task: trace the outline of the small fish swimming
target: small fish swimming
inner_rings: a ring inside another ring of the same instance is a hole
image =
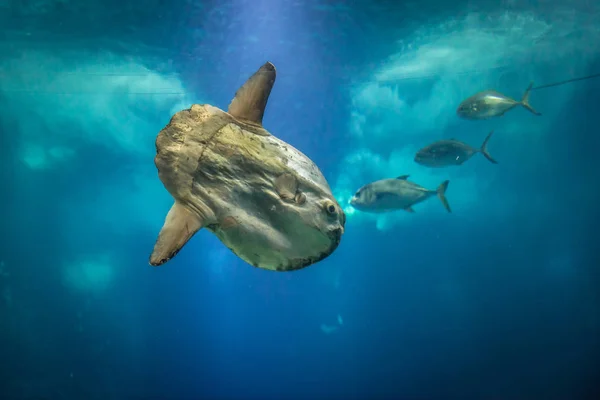
[[[492,158],[487,149],[487,144],[493,133],[493,129],[487,136],[479,149],[474,148],[467,144],[455,139],[441,140],[435,142],[419,150],[415,156],[414,161],[419,164],[427,167],[438,168],[450,166],[456,166],[461,165],[472,157],[475,153],[481,153],[492,163],[497,164],[497,161]]]
[[[356,209],[364,212],[377,213],[383,213],[398,210],[404,210],[411,213],[414,213],[412,206],[425,200],[436,194],[448,212],[451,212],[450,206],[445,196],[449,181],[442,182],[436,190],[429,190],[413,182],[407,180],[410,175],[403,175],[393,179],[385,179],[376,181],[368,184],[360,188],[350,200],[350,204]]]
[[[533,81],[526,90],[521,101],[517,101],[500,93],[493,90],[488,90],[480,92],[464,100],[457,109],[457,115],[462,118],[473,120],[479,120],[502,116],[508,111],[519,105],[522,106],[535,115],[542,115],[529,105],[529,98],[530,92],[533,86]]]

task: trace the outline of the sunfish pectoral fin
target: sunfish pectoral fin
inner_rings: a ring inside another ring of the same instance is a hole
[[[415,210],[411,207],[406,207],[404,210],[410,213],[415,213]]]
[[[305,194],[301,192],[297,192],[295,198],[295,202],[300,205],[303,205],[306,201],[306,196]]]
[[[282,199],[287,200],[296,200],[299,202],[302,200],[300,196],[296,198],[298,186],[298,180],[293,174],[286,172],[281,175],[275,179],[274,185],[277,192]]]
[[[272,63],[267,62],[256,71],[237,91],[228,108],[228,112],[236,118],[262,126],[262,121],[267,102],[276,78],[276,71],[275,67]]]
[[[449,179],[440,184],[436,191],[438,197],[448,212],[451,213],[451,209],[449,204],[445,196],[445,193],[447,189],[449,183]]]
[[[495,164],[497,164],[497,162],[489,153],[487,149],[487,145],[494,131],[492,130],[486,137],[483,142],[481,147],[479,150],[489,161]]]
[[[411,176],[409,175],[402,175],[400,176],[399,176],[395,179],[402,180],[406,180]]]
[[[526,90],[521,100],[520,104],[529,111],[535,115],[541,116],[542,114],[538,112],[529,104],[529,98],[531,89],[532,90],[533,86],[533,82],[532,81]]]
[[[199,216],[180,203],[175,202],[168,213],[155,245],[149,261],[150,265],[155,266],[161,265],[173,258],[196,232],[202,228],[203,221]]]

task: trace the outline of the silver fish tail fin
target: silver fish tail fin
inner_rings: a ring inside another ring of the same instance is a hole
[[[529,111],[535,115],[539,115],[538,116],[542,115],[542,114],[538,112],[529,104],[529,100],[530,92],[533,86],[533,82],[532,81],[526,90],[521,100],[520,104]]]
[[[449,183],[449,179],[440,184],[436,191],[438,197],[448,212],[450,213],[452,212],[449,204],[445,196],[445,193],[447,189]]]
[[[483,142],[481,148],[478,150],[492,163],[497,165],[497,161],[489,154],[487,147],[487,145],[494,131],[492,130],[486,137]]]

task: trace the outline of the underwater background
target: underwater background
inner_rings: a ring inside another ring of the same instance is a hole
[[[464,98],[490,87],[519,100],[531,80],[537,86],[600,73],[600,4],[592,1],[400,1],[229,0],[225,1],[1,0],[0,5],[0,217],[0,399],[558,399],[600,399],[600,284],[599,221],[600,77],[532,91],[529,103],[543,115],[535,117],[520,106],[499,118],[482,121],[459,120],[455,109]],[[154,269],[147,261],[172,199],[158,178],[154,161],[156,136],[176,111],[207,102],[225,110],[238,87],[266,60],[275,64],[278,75],[263,121],[267,130],[309,156],[322,170],[347,215],[346,232],[337,251],[323,261],[299,271],[281,273],[253,268],[235,256],[207,230],[199,231],[173,261]],[[436,197],[415,206],[415,214],[402,211],[377,215],[358,212],[347,204],[353,193],[368,181],[405,175],[431,190],[448,178],[449,215]],[[415,151],[433,141],[453,137],[478,148],[490,130],[495,132],[487,148],[499,163],[495,166],[479,155],[458,168],[428,169],[413,162]]]

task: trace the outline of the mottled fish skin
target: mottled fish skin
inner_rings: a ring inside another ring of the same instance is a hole
[[[535,115],[542,115],[530,106],[529,101],[529,95],[534,83],[531,83],[525,92],[521,101],[517,101],[494,90],[488,90],[480,92],[468,98],[461,102],[456,111],[458,116],[465,119],[474,120],[481,120],[501,116],[517,106],[522,106]]]
[[[461,165],[471,158],[475,153],[481,153],[491,162],[495,164],[497,163],[491,156],[487,149],[487,145],[494,131],[491,131],[484,140],[480,149],[474,148],[467,144],[455,139],[441,140],[435,142],[419,150],[415,156],[414,161],[421,165],[432,168],[441,168],[451,166],[457,166]]]
[[[357,210],[370,213],[384,213],[397,210],[405,210],[409,212],[414,212],[412,206],[421,202],[437,194],[445,208],[450,212],[450,208],[445,197],[445,191],[448,185],[448,181],[443,182],[437,190],[429,190],[413,182],[407,180],[408,175],[404,175],[394,179],[385,179],[376,181],[368,184],[360,188],[351,199],[350,204]]]

